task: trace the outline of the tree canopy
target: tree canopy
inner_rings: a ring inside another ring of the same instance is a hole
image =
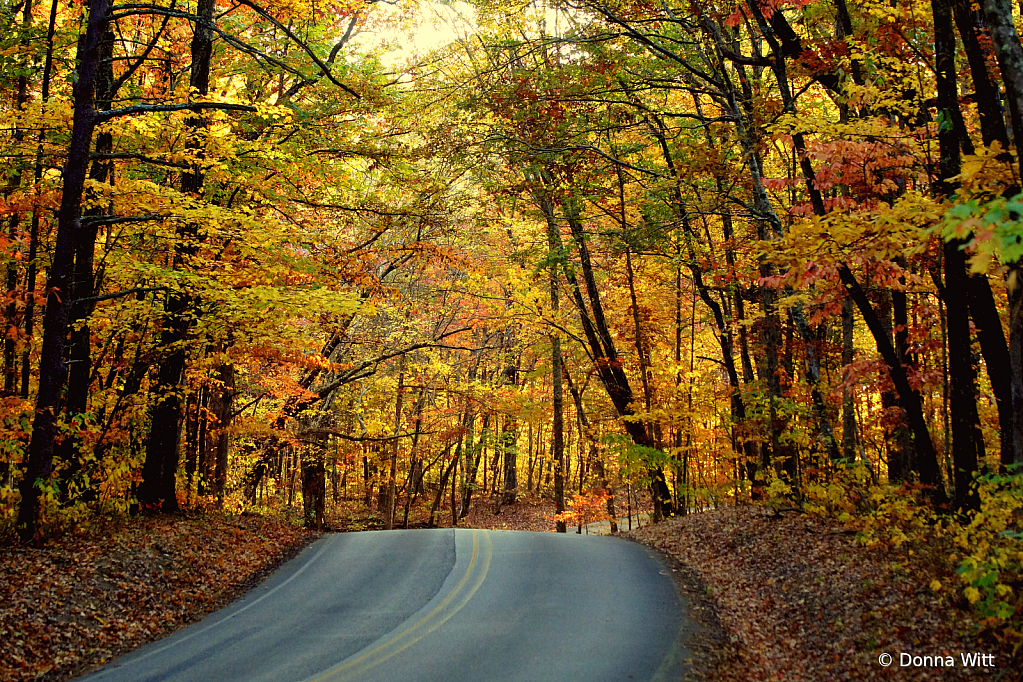
[[[432,525],[446,507],[453,524],[486,499],[499,509],[527,493],[555,497],[558,523],[618,514],[635,489],[646,491],[655,520],[711,505],[772,499],[804,504],[841,476],[918,492],[941,513],[976,512],[986,499],[977,477],[1011,475],[1023,461],[1023,198],[1015,133],[1023,124],[1023,55],[1012,6],[1003,0],[859,3],[838,0],[660,3],[614,0],[423,2],[191,0],[22,2],[0,6],[0,111],[4,350],[0,424],[0,518],[4,534],[34,544],[89,514],[170,513],[197,506],[237,508],[300,494],[306,525],[320,527],[339,497],[375,508],[386,528],[407,524],[420,504]],[[448,40],[414,49],[409,34],[431,15],[448,22]]]

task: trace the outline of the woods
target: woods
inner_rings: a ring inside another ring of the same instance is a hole
[[[554,500],[559,532],[585,520],[617,517],[648,499],[654,521],[711,507],[764,503],[828,514],[897,545],[892,529],[942,527],[962,551],[955,560],[967,601],[1000,623],[1019,623],[1020,466],[1023,462],[1023,198],[1015,133],[1023,127],[1023,59],[1018,8],[1003,0],[874,2],[761,0],[683,4],[593,0],[517,3],[251,2],[247,0],[22,2],[0,6],[4,349],[0,425],[0,530],[5,542],[41,545],[90,517],[300,506],[306,526],[323,529],[338,511],[388,528],[459,523],[475,505],[499,512],[524,496]],[[444,19],[447,38],[426,46],[410,39],[431,13]]]

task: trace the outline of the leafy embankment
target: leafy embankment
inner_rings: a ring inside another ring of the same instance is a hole
[[[43,549],[2,548],[0,557],[0,681],[44,680],[51,682],[70,679],[103,662],[170,633],[238,597],[276,566],[314,539],[317,535],[267,518],[245,515],[228,517],[158,518],[132,520],[130,524],[94,529],[75,537],[64,538]]]
[[[646,527],[628,535],[652,546],[681,564],[679,570],[692,572],[704,589],[692,595],[696,602],[713,605],[727,641],[703,651],[700,669],[714,669],[707,677],[716,682],[775,680],[801,681],[842,680],[897,680],[1021,679],[1009,654],[994,642],[979,642],[964,599],[958,604],[943,591],[934,592],[928,562],[899,550],[862,547],[845,527],[759,507],[744,507],[709,511]],[[899,666],[902,652],[914,656],[953,656],[955,667]],[[995,653],[995,668],[963,668],[960,653]],[[892,666],[885,668],[878,661],[883,652],[893,655]]]
[[[875,680],[1021,679],[1007,649],[990,640],[980,641],[966,600],[945,589],[933,591],[934,559],[900,549],[862,547],[844,526],[760,507],[739,507],[705,512],[642,528],[626,535],[656,548],[673,560],[697,620],[705,625],[693,648],[697,653],[695,680],[711,682]],[[267,518],[252,516],[140,519],[129,524],[62,539],[43,550],[5,548],[0,553],[0,682],[67,680],[94,666],[196,620],[240,594],[317,535]],[[493,505],[479,505],[461,526],[516,530],[552,530],[553,505],[541,500],[525,500],[494,513]],[[902,654],[955,657],[955,668],[899,667]],[[995,668],[965,670],[961,664],[960,652],[995,653]],[[892,667],[882,668],[877,658],[886,651],[894,656]],[[449,510],[436,520],[451,523]],[[372,517],[357,525],[373,527]]]

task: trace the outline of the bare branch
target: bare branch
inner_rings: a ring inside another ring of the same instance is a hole
[[[169,291],[168,287],[158,286],[156,287],[136,287],[129,289],[97,296],[89,297],[75,300],[74,303],[89,302],[96,302],[113,299],[134,294],[145,293],[160,291]]]
[[[110,20],[143,15],[158,15],[179,18],[202,24],[203,19],[191,13],[150,4],[130,3],[111,6]],[[209,27],[226,42],[241,51],[266,61],[297,77],[303,85],[315,82],[316,78],[310,78],[297,69],[258,49],[213,24]],[[279,27],[307,53],[333,83],[358,99],[359,94],[334,78],[327,66],[313,54],[310,48],[301,41],[290,31],[250,3],[242,3],[251,7]]]
[[[170,15],[164,15],[163,21],[159,29],[154,36],[151,42],[149,42],[142,54],[137,58],[115,82],[110,91],[116,94],[121,87],[135,72],[145,61],[158,43],[170,19]],[[177,0],[172,0],[169,9],[173,9]]]
[[[168,217],[164,215],[120,216],[122,215],[107,215],[105,216],[86,216],[81,219],[81,223],[93,225],[110,225],[137,222],[148,222],[166,219]]]
[[[263,8],[249,0],[236,0],[238,3],[249,7],[262,16],[285,34],[308,55],[321,70],[322,74],[335,85],[343,89],[357,99],[361,99],[360,95],[348,86],[336,79],[330,69],[330,66],[322,61],[308,45],[297,37],[290,29],[279,22],[275,19]]]
[[[670,177],[652,170],[633,165],[619,158],[613,156],[596,147],[588,145],[576,145],[554,148],[545,148],[537,147],[526,141],[518,138],[510,137],[505,138],[525,146],[532,151],[539,153],[560,153],[568,151],[589,151],[598,155],[613,163],[640,173],[651,175],[658,178],[665,179],[671,179]]]
[[[109,120],[113,118],[141,113],[162,112],[216,110],[237,111],[256,112],[258,108],[249,105],[230,103],[201,102],[160,105],[137,104],[101,112],[95,114],[97,120],[102,121]]]
[[[305,435],[321,436],[327,435],[353,442],[387,442],[416,436],[416,433],[402,433],[390,436],[377,437],[367,436],[354,436],[339,431],[335,429],[321,427],[312,429],[303,429],[300,434]],[[432,435],[438,432],[419,432],[419,435]],[[300,440],[307,442],[311,442],[301,437]]]
[[[155,165],[173,168],[184,169],[190,169],[193,167],[188,164],[168,161],[147,156],[142,154],[130,153],[112,153],[110,154],[94,154],[90,155],[90,160],[94,161],[117,160],[136,160]]]
[[[370,375],[375,372],[375,367],[388,360],[411,352],[419,349],[433,347],[440,341],[445,338],[462,332],[471,331],[470,327],[462,327],[442,333],[430,341],[415,344],[393,351],[382,354],[361,363],[357,366],[343,373],[339,377],[327,384],[312,391],[323,399],[340,386]],[[373,368],[369,373],[364,372]]]

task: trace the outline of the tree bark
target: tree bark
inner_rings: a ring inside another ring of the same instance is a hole
[[[176,496],[176,476],[179,454],[179,435],[182,418],[182,384],[187,363],[186,343],[192,323],[188,311],[194,302],[190,292],[182,290],[169,293],[166,304],[159,345],[167,352],[159,370],[157,382],[152,391],[156,404],[152,413],[152,423],[138,496],[140,508],[153,512],[173,513],[179,511]],[[209,93],[215,0],[199,0],[197,11],[198,21],[195,26],[191,48],[192,60],[190,86],[202,98]],[[198,225],[184,222],[179,230],[174,259],[175,268],[185,268],[195,248],[192,243],[198,235]],[[205,173],[197,166],[182,174],[181,188],[183,195],[201,194]],[[195,136],[186,145],[200,154],[204,145],[203,134],[206,122],[202,116],[193,116],[187,121]]]
[[[944,285],[948,332],[950,400],[954,489],[956,506],[963,509],[977,508],[979,500],[972,489],[973,477],[985,454],[976,401],[975,373],[971,343],[968,294],[970,287],[963,241],[956,239],[944,242]],[[957,187],[949,180],[960,173],[961,166],[959,135],[953,114],[959,108],[955,64],[955,37],[953,31],[953,14],[950,0],[932,0],[939,127],[938,135],[940,156],[934,188],[939,198],[950,197]]]
[[[556,334],[550,334],[549,339],[551,344],[552,374],[552,397],[553,419],[552,427],[551,460],[553,464],[554,486],[556,513],[561,514],[566,511],[563,469],[564,461],[564,403],[562,379],[562,362],[561,340]],[[552,309],[556,315],[560,307],[558,284],[557,264],[564,258],[560,236],[554,216],[554,208],[552,203],[544,197],[541,201],[541,207],[545,217],[549,252],[557,256],[557,261],[552,261],[549,270],[549,294]],[[567,531],[566,523],[559,519],[556,523],[556,531],[563,534]]]
[[[20,396],[25,400],[29,397],[30,372],[31,366],[31,349],[34,336],[38,248],[39,244],[40,212],[37,208],[33,210],[29,239],[29,249],[26,282],[26,301],[24,315],[24,322],[26,345],[21,358],[22,371]],[[58,0],[52,0],[47,31],[47,45],[41,84],[41,100],[44,107],[49,101],[49,94],[53,57],[53,46],[56,24]],[[43,144],[45,140],[46,129],[39,131],[34,172],[34,184],[38,191],[44,173],[43,154]]]
[[[842,336],[843,340],[842,353],[843,377],[843,400],[842,404],[843,420],[842,457],[850,464],[856,460],[857,428],[855,409],[855,402],[851,385],[849,385],[848,376],[854,357],[854,317],[852,303],[848,298],[843,301],[842,316]]]
[[[19,537],[25,542],[37,541],[42,511],[41,494],[50,484],[56,438],[57,412],[66,374],[64,358],[71,302],[68,296],[73,276],[74,254],[82,238],[82,199],[93,135],[97,121],[95,105],[95,86],[100,64],[100,46],[108,24],[109,0],[90,0],[88,21],[77,72],[78,80],[74,86],[74,114],[66,164],[63,170],[63,189],[58,218],[58,228],[47,283],[47,305],[43,323],[43,336],[40,364],[40,378],[26,469],[21,485],[22,498],[17,523]]]
[[[94,261],[98,224],[94,219],[107,213],[106,207],[95,206],[84,211],[81,239],[76,247],[73,278],[69,295],[72,300],[69,319],[68,378],[64,411],[70,418],[87,413],[92,370],[90,318],[95,308],[95,288]],[[57,456],[65,463],[61,475],[61,501],[68,501],[76,488],[86,492],[88,498],[95,495],[88,480],[78,480],[83,466],[78,437],[66,436],[57,448]],[[100,65],[95,86],[97,111],[108,111],[116,94],[114,88],[113,60],[115,35],[112,27],[108,25],[100,45]],[[88,179],[98,183],[109,184],[113,183],[113,161],[94,161]],[[113,137],[108,131],[96,135],[95,150],[97,154],[111,153],[113,146]]]

